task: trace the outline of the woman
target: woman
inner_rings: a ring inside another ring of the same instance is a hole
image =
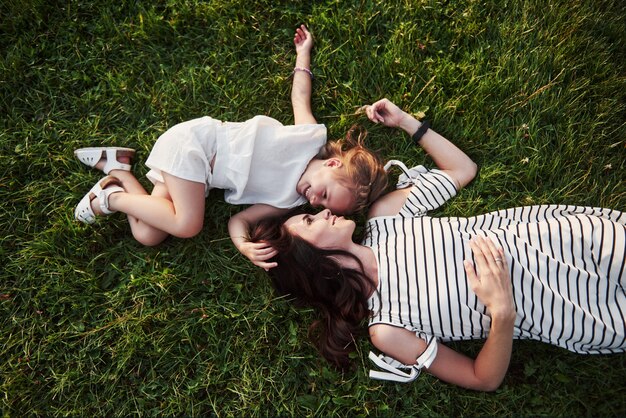
[[[408,133],[424,133],[420,143],[441,169],[429,171],[422,167],[410,173],[412,186],[399,189],[379,199],[371,208],[362,245],[351,240],[355,224],[324,210],[314,216],[303,214],[293,216],[280,225],[259,224],[251,239],[268,241],[278,252],[277,267],[269,272],[279,293],[292,295],[298,303],[316,308],[323,318],[313,326],[321,353],[336,365],[345,366],[363,320],[369,318],[369,334],[373,345],[390,357],[369,355],[371,359],[387,372],[371,372],[372,377],[407,382],[417,376],[421,368],[446,381],[476,390],[495,390],[503,380],[510,358],[513,338],[540,340],[579,353],[617,353],[626,351],[626,258],[626,214],[608,209],[553,205],[508,209],[470,218],[431,218],[425,213],[440,206],[475,176],[475,166],[467,156],[442,137],[428,128],[420,129],[420,123],[384,98],[366,109],[371,121],[403,129]],[[485,344],[475,359],[471,359],[437,342],[486,338]]]

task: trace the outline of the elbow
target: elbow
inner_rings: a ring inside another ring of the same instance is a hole
[[[476,177],[478,173],[478,165],[474,161],[470,161],[468,164],[467,171],[467,181],[466,185],[471,183]]]
[[[463,170],[459,170],[456,179],[459,185],[459,189],[464,187],[468,184],[473,181],[476,176],[478,172],[478,165],[474,161],[470,160],[464,165]]]
[[[494,381],[490,381],[482,382],[481,383],[477,389],[481,391],[488,392],[495,392],[501,386],[503,379],[498,379]]]
[[[472,389],[480,391],[489,392],[493,392],[500,388],[505,377],[506,373],[506,369],[503,371],[497,371],[493,372],[481,373],[477,370],[475,371],[473,384],[471,386]]]
[[[494,392],[499,389],[504,379],[504,376],[500,377],[482,377],[474,374],[474,376],[469,380],[462,382],[456,382],[458,385],[467,389],[482,392]]]
[[[472,181],[476,176],[478,173],[478,166],[473,160],[469,162],[468,167],[468,174],[469,180],[468,178],[468,183]]]

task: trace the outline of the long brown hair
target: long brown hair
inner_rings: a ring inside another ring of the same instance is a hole
[[[275,290],[281,295],[290,295],[297,306],[313,308],[321,317],[312,323],[309,329],[309,337],[314,343],[323,357],[343,370],[349,366],[349,354],[356,349],[355,338],[364,333],[363,321],[369,316],[367,296],[371,288],[363,271],[363,267],[359,260],[351,253],[319,249],[297,236],[292,235],[283,224],[286,220],[300,211],[291,211],[288,215],[278,218],[262,220],[251,230],[250,239],[255,242],[264,241],[271,245],[279,253],[271,260],[279,263],[277,267],[270,269],[269,274]],[[338,256],[349,257],[355,260],[360,267],[359,269],[344,268],[337,261]]]
[[[387,186],[387,173],[381,160],[377,154],[364,146],[368,131],[357,125],[353,125],[348,131],[343,139],[335,141],[328,141],[315,158],[319,159],[338,158],[343,161],[345,169],[343,179],[344,185],[354,190],[355,204],[352,212],[360,211],[368,206],[384,193]]]

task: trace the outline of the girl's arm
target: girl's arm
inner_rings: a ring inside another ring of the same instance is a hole
[[[228,226],[230,237],[236,248],[254,264],[266,270],[275,267],[277,263],[269,263],[266,261],[278,254],[272,247],[262,242],[256,243],[249,241],[249,228],[264,218],[279,216],[288,210],[280,209],[265,204],[256,204],[238,213],[230,218]],[[291,96],[295,124],[313,124],[318,123],[312,114],[311,105],[312,77],[310,72],[310,55],[314,39],[304,24],[295,30],[294,43],[296,51],[296,59]]]
[[[228,228],[231,239],[236,248],[254,264],[267,270],[276,266],[276,263],[268,263],[267,260],[275,256],[277,253],[272,247],[262,242],[249,242],[249,228],[262,219],[272,217],[279,216],[289,210],[287,209],[280,209],[269,205],[261,204],[255,204],[240,212],[231,217],[228,224]]]
[[[313,77],[310,69],[311,59],[311,50],[313,46],[313,38],[304,24],[295,30],[294,43],[296,51],[296,59],[295,68],[293,74],[293,83],[292,87],[291,98],[294,116],[294,124],[316,124],[317,122],[313,115],[311,106],[312,80]]]
[[[444,381],[475,390],[493,391],[498,388],[504,378],[510,361],[515,314],[511,283],[502,249],[496,249],[495,245],[489,240],[478,237],[470,242],[480,274],[478,277],[471,262],[466,262],[465,267],[472,290],[487,307],[491,317],[491,326],[487,340],[476,358],[472,359],[453,350],[442,344],[438,345],[437,356],[427,371]],[[412,364],[426,348],[426,343],[412,332],[403,328],[380,324],[370,327],[370,336],[374,345],[379,349],[404,364]]]
[[[452,143],[441,135],[431,129],[427,129],[418,144],[429,154],[439,169],[447,173],[455,182],[458,190],[463,187],[473,180],[477,172],[477,165],[462,151]],[[369,119],[375,123],[382,123],[386,126],[399,128],[403,130],[411,136],[420,128],[421,123],[411,115],[403,111],[387,99],[382,99],[369,106],[366,107],[366,113]]]
[[[371,218],[379,216],[393,216],[398,214],[404,205],[406,200],[411,192],[412,188],[408,187],[409,188],[398,189],[388,193],[375,201],[371,206],[368,212],[368,218]]]

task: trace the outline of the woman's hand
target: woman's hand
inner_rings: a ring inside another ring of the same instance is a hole
[[[425,152],[429,154],[439,169],[450,176],[459,190],[473,180],[477,172],[477,166],[470,157],[449,141],[431,128],[424,133],[419,143]],[[382,99],[364,108],[369,119],[375,123],[382,123],[386,126],[403,129],[410,137],[414,135],[422,125],[418,120],[408,113],[403,111],[387,99]]]
[[[313,37],[308,30],[306,26],[303,23],[298,29],[297,27],[294,37],[294,43],[297,54],[305,53],[309,54],[314,44]]]
[[[385,98],[365,107],[365,110],[368,117],[373,123],[383,123],[385,126],[394,128],[401,127],[401,124],[408,115],[392,102]]]
[[[466,260],[464,264],[471,287],[481,301],[489,309],[492,320],[487,338],[476,359],[472,359],[442,344],[438,346],[437,356],[427,370],[435,376],[445,381],[476,390],[493,391],[499,387],[508,369],[512,348],[515,314],[511,283],[503,250],[496,247],[490,239],[478,236],[469,241],[478,269],[478,276],[472,262]],[[370,327],[370,335],[375,346],[400,361],[409,364],[423,352],[426,344],[408,330],[384,325],[376,325],[376,329]]]
[[[470,246],[474,255],[478,270],[478,275],[471,261],[466,260],[464,263],[465,269],[472,289],[479,299],[488,309],[492,318],[506,319],[510,320],[515,318],[515,308],[513,297],[511,281],[503,249],[495,246],[491,239],[480,236],[477,236],[470,241]]]

